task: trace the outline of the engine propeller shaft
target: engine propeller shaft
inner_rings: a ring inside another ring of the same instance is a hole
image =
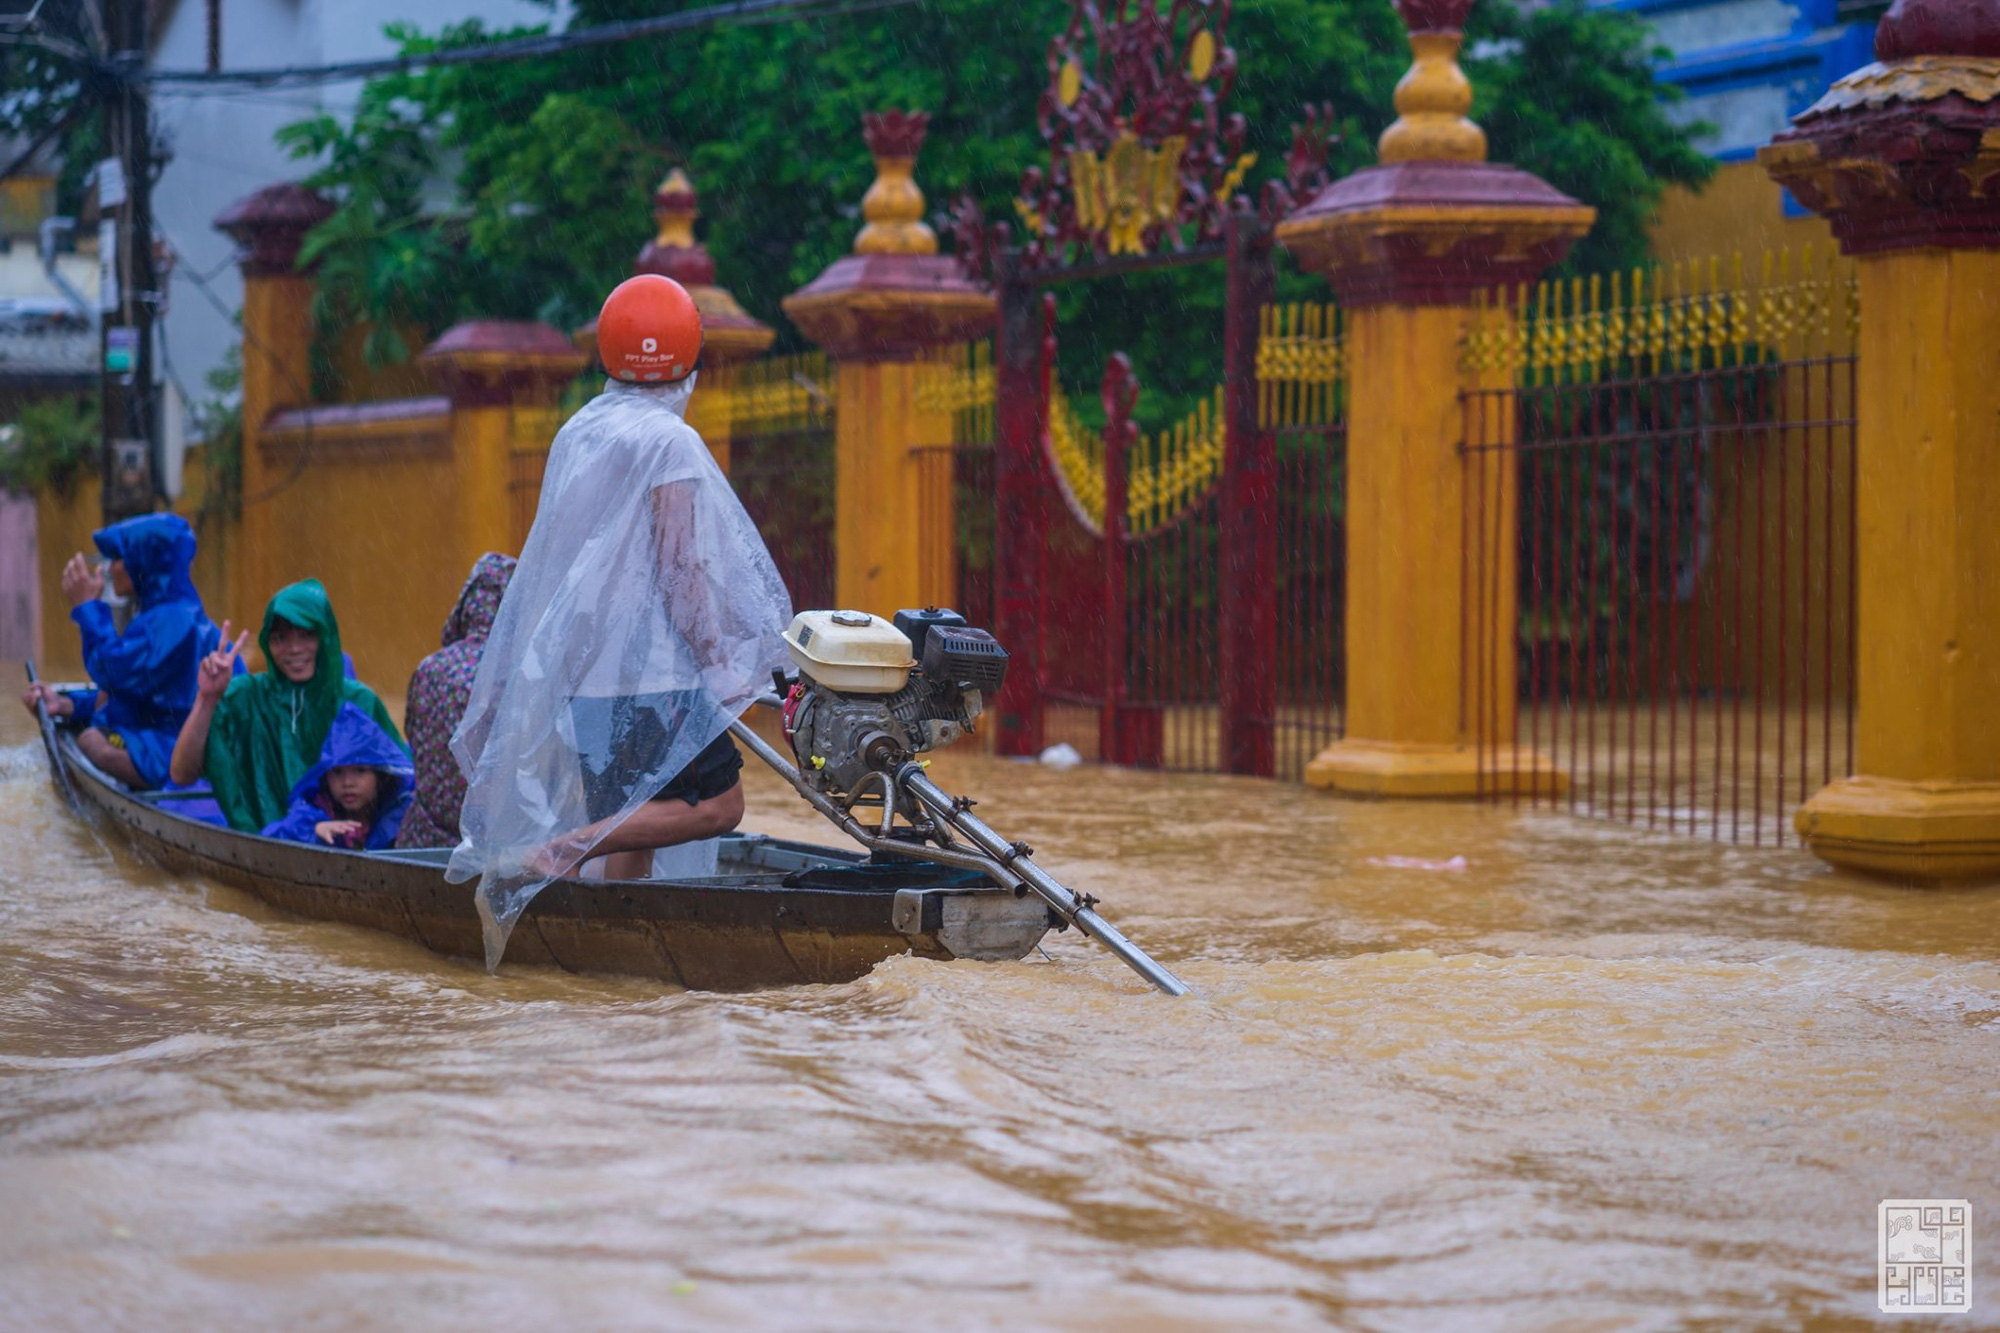
[[[978,852],[940,844],[936,838],[922,847],[922,855],[937,862],[984,873],[1000,886],[1034,892],[1062,919],[1104,946],[1156,988],[1171,996],[1185,996],[1190,989],[1096,912],[1090,899],[1082,898],[1034,864],[1030,852],[1006,840],[928,778],[919,762],[907,761],[894,773],[894,786],[910,794],[938,822],[964,837]],[[909,857],[916,849],[911,843],[883,837],[881,831],[868,829],[808,781],[740,718],[729,725],[732,735],[797,790],[819,813],[864,847]],[[885,827],[893,812],[885,812]]]

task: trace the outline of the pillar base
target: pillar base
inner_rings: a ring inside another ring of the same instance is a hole
[[[1329,746],[1308,764],[1303,777],[1307,785],[1350,797],[1378,798],[1453,799],[1520,794],[1560,795],[1567,790],[1567,777],[1545,757],[1530,749],[1512,746],[1478,748],[1473,746],[1387,742],[1348,738]]]
[[[1795,814],[1794,827],[1813,853],[1835,866],[1920,884],[2000,879],[2000,782],[1916,782],[1868,776],[1841,779],[1824,788]]]

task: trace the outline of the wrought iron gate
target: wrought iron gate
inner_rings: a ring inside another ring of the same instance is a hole
[[[1557,782],[1514,798],[1718,840],[1781,843],[1791,840],[1790,814],[1822,784],[1851,771],[1854,637],[1854,429],[1856,293],[1851,265],[1808,253],[1801,264],[1772,255],[1759,282],[1713,264],[1565,282],[1507,295],[1513,315],[1482,327],[1466,348],[1476,367],[1514,372],[1515,384],[1464,398],[1470,640],[1466,706],[1490,721],[1518,703],[1518,746],[1481,756],[1485,765],[1522,764],[1522,748],[1554,761]],[[1512,543],[1518,587],[1501,587],[1502,543]],[[1499,697],[1510,676],[1518,679],[1518,700]]]

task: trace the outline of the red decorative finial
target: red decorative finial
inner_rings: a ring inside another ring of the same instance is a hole
[[[1925,55],[1944,56],[2000,57],[2000,0],[1896,0],[1878,24],[1875,37],[1875,58],[1884,62]]]
[[[686,219],[686,235],[692,243],[692,221],[698,214],[698,195],[686,173],[680,167],[674,167],[654,193],[654,209],[656,217],[665,225],[667,219]]]
[[[715,266],[712,258],[694,236],[693,223],[699,215],[697,193],[685,173],[677,166],[659,186],[654,196],[654,216],[659,228],[656,238],[643,249],[635,264],[635,273],[654,273],[671,278],[685,286],[707,285],[714,282]]]
[[[255,275],[277,275],[293,273],[306,233],[335,213],[335,204],[315,191],[297,182],[270,185],[233,204],[215,219],[213,226],[230,236],[242,250],[241,263],[245,272]]]
[[[1396,7],[1411,34],[1435,32],[1461,32],[1474,0],[1396,0]]]
[[[926,134],[929,113],[920,111],[890,111],[863,114],[863,138],[875,162],[878,176],[862,200],[862,211],[867,224],[855,239],[855,254],[936,254],[938,246],[934,231],[923,221],[924,198],[913,177],[914,161]]]
[[[1992,187],[2000,166],[1994,150],[2000,127],[2000,0],[1898,0],[1879,23],[1874,46],[1878,60],[1843,77],[1757,155],[1761,165],[1808,209],[1827,218],[1844,251],[1851,254],[1899,252],[1923,248],[1993,248],[2000,245],[2000,192]]]
[[[915,158],[927,134],[929,113],[921,111],[883,111],[863,114],[863,138],[871,154],[878,158]]]

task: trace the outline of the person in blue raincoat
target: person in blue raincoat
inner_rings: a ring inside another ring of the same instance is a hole
[[[196,550],[195,531],[177,514],[150,514],[118,522],[92,535],[98,550],[110,561],[109,578],[115,593],[136,600],[137,611],[121,635],[109,606],[101,599],[106,579],[78,553],[65,565],[61,582],[81,634],[84,664],[95,689],[65,692],[40,684],[23,698],[31,712],[38,698],[54,716],[81,730],[79,748],[95,767],[133,788],[157,788],[165,782],[173,744],[194,700],[198,664],[220,644],[220,632],[207,615],[189,574]]]
[[[262,836],[353,849],[375,850],[392,847],[414,794],[415,770],[408,749],[352,702],[342,704],[330,726],[317,763],[294,785],[287,815],[263,829]]]

